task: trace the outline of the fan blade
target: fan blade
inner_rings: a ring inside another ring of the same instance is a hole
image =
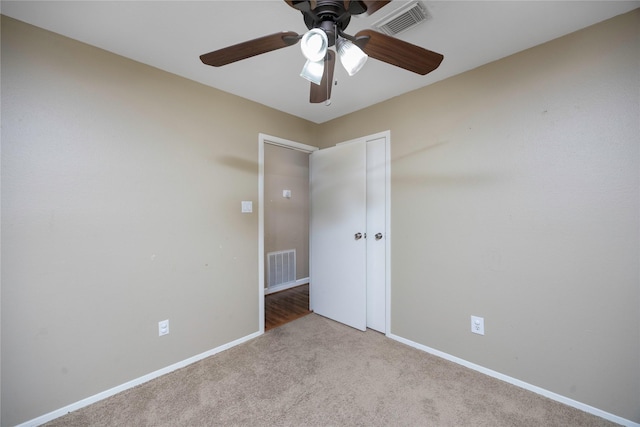
[[[444,57],[440,54],[409,43],[376,31],[364,29],[356,34],[356,39],[363,37],[362,43],[357,43],[364,51],[369,56],[376,59],[421,75],[425,75],[438,68]]]
[[[218,67],[254,56],[296,44],[300,37],[297,33],[289,31],[287,32],[281,32],[262,37],[217,50],[200,56],[201,61],[205,64]]]
[[[329,50],[325,59],[325,70],[320,85],[317,85],[311,82],[310,97],[310,103],[321,103],[329,99],[331,94],[331,89],[333,85],[333,77],[335,65],[335,55],[333,51]]]
[[[367,15],[370,15],[374,13],[381,8],[390,3],[390,0],[362,0],[362,1],[366,6],[367,10],[366,11]]]
[[[317,5],[317,0],[285,0],[286,3],[293,8],[294,8],[301,11],[307,11],[315,9]]]
[[[343,4],[344,10],[352,15],[359,15],[367,11],[367,5],[362,1],[358,1],[344,0]]]

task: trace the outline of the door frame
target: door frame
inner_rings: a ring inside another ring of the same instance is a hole
[[[353,139],[336,144],[337,145],[342,145],[362,141],[366,142],[384,137],[385,139],[385,219],[385,227],[386,228],[385,237],[385,333],[386,337],[391,335],[391,246],[391,162],[390,154],[391,134],[390,130],[380,132]]]
[[[319,150],[318,147],[312,146],[289,140],[269,135],[263,133],[259,133],[258,144],[258,163],[259,167],[258,180],[258,285],[259,291],[258,295],[259,319],[259,333],[264,333],[265,321],[264,317],[265,315],[264,300],[265,296],[264,247],[264,158],[265,144],[274,145],[308,153]]]
[[[259,168],[258,181],[258,281],[259,333],[263,334],[265,325],[264,292],[265,277],[264,268],[264,144],[271,144],[310,153],[320,148],[262,133],[259,133],[258,146],[258,162]],[[385,153],[386,192],[385,199],[386,232],[385,247],[386,255],[385,264],[385,300],[386,309],[385,318],[386,328],[385,336],[391,336],[391,240],[392,236],[391,227],[391,159],[390,155],[391,135],[390,130],[381,132],[342,142],[339,144],[346,144],[364,139],[369,140],[384,137],[386,142]]]

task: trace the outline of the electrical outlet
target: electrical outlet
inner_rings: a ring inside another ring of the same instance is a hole
[[[471,316],[471,332],[481,335],[484,335],[484,318],[475,316]]]
[[[169,319],[161,321],[158,324],[159,336],[161,336],[169,334]]]

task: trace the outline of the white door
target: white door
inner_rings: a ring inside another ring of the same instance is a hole
[[[386,242],[387,238],[386,227],[386,137],[381,137],[367,141],[367,171],[366,175],[367,185],[367,237],[366,241],[367,271],[367,327],[386,334]]]
[[[310,156],[310,193],[311,207],[310,230],[310,308],[316,313],[363,331],[367,328],[366,240],[364,236],[366,232],[366,144],[363,140],[313,152]]]

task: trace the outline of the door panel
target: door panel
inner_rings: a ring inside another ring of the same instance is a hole
[[[366,330],[367,317],[366,300],[366,240],[364,236],[366,230],[366,145],[363,141],[341,145],[317,151],[310,155],[310,197],[311,203],[310,236],[310,307],[316,313],[361,330]],[[359,239],[354,238],[357,233],[361,233],[363,237]]]
[[[382,137],[367,142],[367,240],[366,244],[367,282],[367,327],[385,333],[386,329],[386,240],[387,236],[386,229],[386,138]]]

